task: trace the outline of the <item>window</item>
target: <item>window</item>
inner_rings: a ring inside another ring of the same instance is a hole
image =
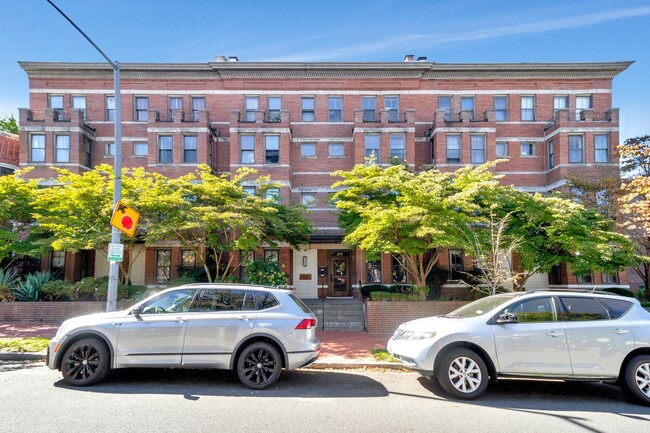
[[[272,308],[280,304],[275,297],[270,293],[263,293],[255,292],[255,300],[256,310],[261,311],[259,310],[264,310]],[[289,297],[294,297],[294,295],[290,293]],[[294,298],[295,302],[299,298]]]
[[[85,150],[85,166],[89,168],[91,168],[92,164],[92,141],[88,137],[84,137],[83,140],[84,140]]]
[[[183,163],[197,163],[198,143],[197,136],[192,135],[183,136]]]
[[[367,163],[371,161],[375,163],[380,163],[380,136],[372,134],[366,134],[364,137],[364,141],[365,157]]]
[[[602,189],[595,191],[595,201],[596,205],[602,207],[609,206],[611,205],[611,201],[607,190],[605,189]]]
[[[474,97],[461,97],[461,111],[469,111],[470,113],[470,121],[474,121]]]
[[[138,157],[144,157],[148,156],[148,142],[134,142],[133,155],[133,156]]]
[[[244,186],[243,188],[244,192],[250,196],[254,196],[256,193],[256,187],[254,186]]]
[[[344,157],[344,144],[342,143],[330,143],[328,147],[328,156],[332,158],[340,158]]]
[[[577,274],[575,275],[576,279],[576,283],[579,284],[593,284],[593,279],[592,274]]]
[[[268,96],[268,122],[281,122],[282,98],[278,96]]]
[[[251,164],[255,162],[255,135],[240,135],[240,140],[241,164]]]
[[[367,283],[382,283],[381,260],[375,260],[366,262],[367,276]]]
[[[569,135],[569,163],[583,163],[583,135]]]
[[[65,263],[66,251],[52,251],[50,257],[50,271],[56,279],[64,279],[65,273]]]
[[[300,148],[300,154],[302,158],[315,158],[316,156],[316,144],[314,143],[301,143]]]
[[[195,251],[191,250],[183,249],[180,255],[180,267],[187,269],[192,269],[196,267],[196,255]]]
[[[376,96],[368,96],[366,97],[362,97],[363,121],[366,122],[376,122]]]
[[[406,261],[404,257],[391,255],[391,270],[392,282],[397,283],[407,283],[407,272]]]
[[[106,120],[112,122],[116,121],[115,120],[115,97],[113,96],[107,96],[105,102],[106,100]]]
[[[604,306],[608,311],[610,318],[614,320],[619,318],[625,314],[633,305],[631,302],[623,300],[618,299],[604,298],[598,298],[598,302]]]
[[[535,96],[521,96],[521,121],[535,121]]]
[[[315,97],[301,97],[301,121],[306,122],[311,122],[315,121]]]
[[[582,203],[585,192],[583,189],[576,187],[570,187],[569,191],[572,201],[579,204]]]
[[[196,289],[186,289],[184,290],[177,290],[170,292],[164,293],[142,305],[141,310],[141,314],[167,314],[172,313],[176,314],[190,311],[197,291]],[[163,284],[167,282],[168,278],[166,280],[162,279],[156,282]]]
[[[280,198],[280,192],[279,188],[269,188],[268,190],[267,188],[265,195],[265,199],[271,200],[274,202],[278,203]]]
[[[182,110],[182,108],[183,102],[182,97],[180,97],[173,96],[168,98],[168,120],[173,120],[173,110]]]
[[[508,121],[508,98],[505,96],[494,96],[494,101],[495,121]]]
[[[158,163],[164,164],[173,162],[173,136],[169,135],[160,135],[158,138]]]
[[[464,260],[464,254],[463,250],[459,249],[450,249],[448,253],[449,255],[449,274],[448,276],[449,280],[461,280],[465,269]]]
[[[549,140],[547,144],[548,148],[548,163],[549,169],[555,167],[554,152],[554,140]]]
[[[471,141],[471,164],[483,164],[486,160],[486,135],[471,135],[470,139]]]
[[[594,134],[594,144],[595,152],[594,157],[596,163],[609,163],[609,135],[605,134]]]
[[[342,96],[330,96],[328,99],[328,118],[329,122],[343,122],[342,115]]]
[[[399,96],[385,96],[385,109],[388,110],[388,122],[399,122]]]
[[[155,277],[156,283],[163,284],[167,283],[170,279],[171,271],[171,250],[163,249],[157,249],[155,257],[156,261],[155,270]],[[142,310],[146,309],[146,307]]]
[[[504,158],[508,157],[509,153],[508,152],[508,143],[506,142],[496,142],[495,147],[495,156],[498,158]]]
[[[498,315],[509,313],[515,314],[517,318],[517,323],[553,322],[555,319],[552,297],[537,297],[524,300],[510,305],[498,313]]]
[[[592,109],[592,99],[591,95],[587,96],[577,96],[576,99],[576,120],[581,120],[581,115],[583,110]]]
[[[256,113],[259,109],[259,98],[256,96],[246,96],[245,99],[245,122],[256,122]]]
[[[55,138],[55,162],[66,163],[70,162],[70,137],[67,135],[56,135]]]
[[[135,121],[148,121],[148,97],[135,97]]]
[[[316,206],[316,193],[314,192],[304,192],[302,193],[301,194],[301,204],[306,207],[308,208],[312,208]]]
[[[535,148],[534,143],[521,143],[520,146],[520,155],[523,157],[531,157],[535,156]]]
[[[87,117],[86,114],[87,114],[86,107],[86,97],[84,96],[72,96],[71,99],[72,108],[80,110],[82,113],[83,118],[85,121]]]
[[[207,109],[206,108],[206,102],[205,97],[192,97],[191,100],[191,120],[194,121],[198,121],[199,119],[199,111]]]
[[[405,136],[402,134],[391,134],[389,140],[390,154],[390,158],[397,161],[401,162],[405,162]]]
[[[554,96],[554,109],[553,113],[554,117],[555,118],[559,110],[565,110],[569,108],[569,105],[568,96],[563,95],[561,96]]]
[[[106,142],[104,148],[104,156],[109,157],[114,157],[115,155],[115,143],[110,142]]]
[[[213,289],[209,290],[202,290],[197,298],[197,302],[192,311],[209,312],[240,311],[245,310],[251,311],[254,310],[254,296],[253,292],[249,292],[242,290]]]
[[[438,99],[438,110],[443,110],[445,111],[445,115],[444,120],[447,121],[451,121],[452,119],[452,97],[450,96],[440,96]]]
[[[49,95],[49,108],[54,109],[54,120],[63,120],[63,95]]]
[[[461,135],[446,135],[446,163],[461,163]]]
[[[279,250],[277,249],[265,249],[264,252],[264,259],[268,261],[273,261],[271,262],[279,263]]]
[[[277,135],[264,135],[265,149],[265,163],[279,163],[279,141],[280,137]]]
[[[560,319],[564,321],[580,321],[603,320],[607,320],[610,318],[606,308],[594,299],[586,297],[573,297],[563,296],[559,298],[562,309],[560,313]]]
[[[607,274],[603,273],[602,275],[601,273],[602,283],[605,284],[618,284],[617,277],[617,275],[615,274]]]

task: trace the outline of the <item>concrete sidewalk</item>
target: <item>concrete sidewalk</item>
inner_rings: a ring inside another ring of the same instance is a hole
[[[375,359],[370,352],[371,349],[385,349],[390,334],[371,333],[355,331],[328,331],[318,330],[317,335],[321,342],[321,351],[319,359],[309,367],[314,368],[395,368],[401,368],[400,364],[396,363],[380,362]],[[40,337],[51,338],[55,335],[59,324],[48,324],[21,322],[15,323],[0,323],[0,338]],[[6,352],[0,354],[0,360],[45,360],[45,354],[23,354]]]

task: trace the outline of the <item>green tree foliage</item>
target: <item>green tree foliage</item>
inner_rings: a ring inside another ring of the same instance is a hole
[[[281,270],[277,260],[267,259],[266,257],[246,263],[246,273],[251,284],[267,285],[277,287],[286,285],[288,278],[287,274]]]
[[[19,129],[18,124],[16,120],[13,115],[9,116],[5,116],[0,119],[0,131],[8,132],[14,134],[19,134]]]

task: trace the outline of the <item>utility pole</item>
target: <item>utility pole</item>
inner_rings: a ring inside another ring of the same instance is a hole
[[[121,130],[121,105],[120,82],[120,73],[119,62],[113,61],[60,9],[50,0],[45,0],[51,5],[94,47],[111,66],[114,71],[114,81],[115,121],[114,132],[115,146],[114,163],[114,182],[113,209],[121,198],[122,177],[121,174],[122,135]],[[108,289],[106,309],[107,312],[115,311],[117,304],[117,289],[119,273],[119,263],[116,261],[109,261],[109,274]],[[120,244],[120,232],[116,227],[112,227],[111,243],[116,244]]]

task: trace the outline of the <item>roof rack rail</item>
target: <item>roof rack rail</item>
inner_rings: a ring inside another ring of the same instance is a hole
[[[604,294],[606,295],[621,296],[614,293],[605,291],[604,290],[600,290],[595,287],[593,288],[539,288],[526,291],[529,293],[538,292],[565,292],[586,293]]]

